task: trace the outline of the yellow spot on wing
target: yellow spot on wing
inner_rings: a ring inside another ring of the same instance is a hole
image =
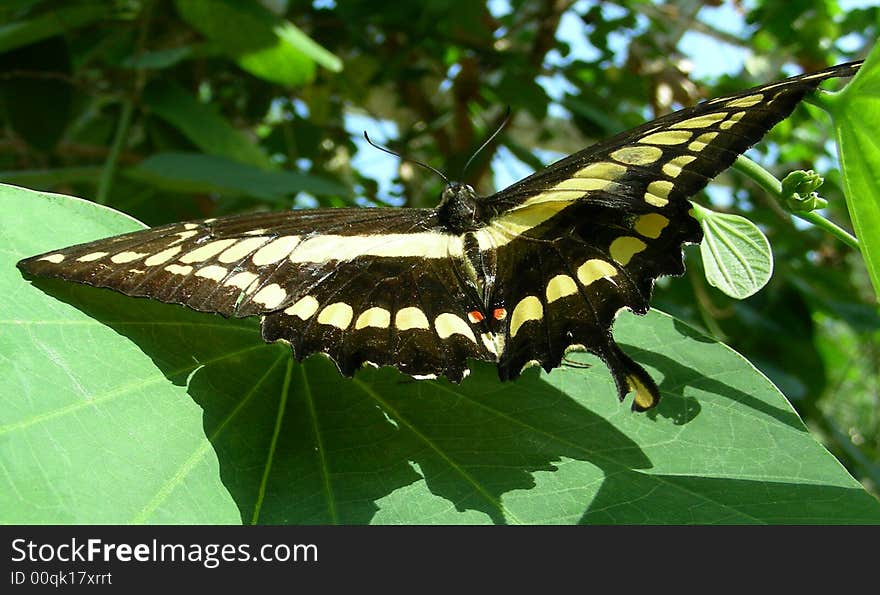
[[[63,262],[66,257],[62,254],[52,254],[40,258],[37,260],[43,261],[47,261],[56,264]]]
[[[180,275],[187,275],[192,272],[193,268],[192,266],[183,266],[175,264],[170,264],[163,269],[170,273]]]
[[[523,324],[532,320],[541,320],[543,317],[543,306],[540,300],[535,296],[527,296],[520,301],[515,307],[511,316],[510,325],[510,337],[513,339]]]
[[[551,303],[557,300],[578,293],[577,285],[572,277],[563,274],[559,274],[552,278],[548,283],[546,287],[546,292],[547,302]]]
[[[399,310],[395,316],[395,327],[400,330],[421,329],[429,329],[430,325],[423,311],[416,307],[406,307]]]
[[[671,160],[662,166],[662,171],[668,176],[674,178],[682,173],[683,167],[696,160],[696,156],[686,155],[682,155]]]
[[[684,130],[669,130],[667,131],[659,132],[642,137],[638,142],[648,144],[671,145],[681,144],[688,141],[692,136],[691,132]]]
[[[287,292],[279,285],[275,283],[272,283],[260,289],[252,298],[253,301],[264,304],[267,308],[273,308],[281,304],[287,296]]]
[[[664,180],[659,180],[650,183],[647,187],[645,197],[645,201],[654,206],[662,207],[668,204],[668,195],[674,186],[672,182]]]
[[[727,116],[727,112],[713,112],[690,118],[674,124],[670,126],[670,128],[677,129],[696,129],[707,128],[722,120]]]
[[[228,270],[224,267],[215,265],[210,265],[197,270],[194,276],[211,279],[219,282],[228,274]]]
[[[586,177],[573,177],[564,180],[549,190],[535,197],[531,198],[522,204],[531,204],[551,200],[558,200],[573,201],[579,197],[572,193],[583,193],[591,191],[602,190],[612,186],[613,182],[605,179]]]
[[[630,375],[626,377],[630,390],[635,391],[634,403],[635,409],[641,411],[649,409],[655,406],[659,399],[639,378],[634,375]]]
[[[198,234],[198,230],[192,230],[188,231],[185,231],[174,234],[180,237],[176,240],[168,244],[173,245],[182,242],[187,239]]]
[[[131,262],[142,258],[148,254],[129,251],[125,251],[114,255],[110,259],[113,263],[120,264]]]
[[[655,239],[659,237],[664,229],[669,223],[669,219],[658,213],[651,213],[639,216],[634,226],[635,231],[643,236]]]
[[[108,252],[93,252],[95,253],[90,253],[77,258],[77,262],[90,262],[104,257],[108,255]],[[147,259],[144,264],[150,264],[149,261],[151,259]]]
[[[293,249],[299,244],[300,240],[299,236],[283,236],[271,241],[255,252],[251,259],[254,265],[261,266],[276,263],[290,255]]]
[[[342,330],[346,329],[350,324],[353,317],[353,311],[350,305],[343,302],[337,302],[327,306],[321,310],[317,319],[318,323],[326,325],[333,326]]]
[[[239,261],[261,246],[266,242],[266,238],[257,237],[255,238],[249,238],[239,241],[219,255],[218,260],[223,263],[230,263]]]
[[[359,330],[366,327],[387,328],[390,326],[390,312],[384,308],[378,307],[371,307],[360,314],[357,319],[355,325],[355,329]]]
[[[719,133],[715,132],[709,132],[701,135],[688,145],[688,149],[689,149],[695,152],[698,152],[702,150],[713,140],[717,137]]]
[[[240,289],[245,290],[253,284],[257,280],[257,275],[249,272],[240,272],[231,277],[224,282],[224,285],[237,287]]]
[[[496,218],[487,226],[473,232],[480,249],[485,251],[505,245],[520,235],[548,220],[569,205],[574,197],[569,192],[565,199],[556,200],[543,193],[527,201],[520,206]]]
[[[303,320],[306,320],[315,314],[319,306],[318,302],[314,297],[307,295],[300,299],[293,305],[285,309],[284,313],[292,316],[296,316]]]
[[[753,106],[761,102],[764,98],[763,94],[755,94],[735,99],[725,103],[725,107],[733,108],[737,107],[746,108]]]
[[[408,234],[355,235],[351,236],[337,235],[322,235],[309,238],[301,242],[290,255],[290,261],[294,263],[317,263],[333,261],[347,261],[362,256],[397,257],[447,258],[451,256],[459,256],[463,254],[463,244],[460,236],[436,232],[420,232]]]
[[[610,156],[618,162],[630,165],[647,165],[655,162],[662,157],[662,150],[656,147],[650,146],[634,146],[630,147],[625,147],[613,152]]]
[[[627,168],[618,164],[610,162],[599,162],[592,163],[574,173],[574,177],[601,179],[611,181],[617,180],[626,173]]]
[[[464,336],[476,344],[477,342],[472,330],[466,322],[460,317],[450,313],[442,313],[435,318],[434,325],[437,335],[442,339],[446,339],[454,334],[459,334]]]
[[[730,128],[740,121],[746,113],[745,111],[740,111],[733,114],[725,121],[721,123],[719,127],[725,130]]]
[[[644,250],[648,246],[641,240],[631,236],[621,236],[612,241],[609,248],[610,255],[615,261],[624,266],[628,264],[634,255]]]
[[[575,271],[578,279],[584,286],[588,286],[597,280],[603,278],[610,278],[617,274],[617,268],[605,261],[600,259],[589,259]]]
[[[187,253],[180,257],[179,261],[185,263],[202,262],[218,254],[236,242],[236,239],[225,239],[210,242],[198,248]]]
[[[150,266],[154,266],[166,262],[172,258],[182,250],[182,246],[175,246],[157,253],[147,258],[144,262],[145,265]]]

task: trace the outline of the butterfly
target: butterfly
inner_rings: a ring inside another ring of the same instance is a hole
[[[495,363],[501,380],[512,380],[533,364],[550,371],[572,350],[592,352],[610,368],[621,401],[634,391],[632,409],[642,411],[655,406],[661,395],[653,378],[618,346],[611,333],[616,314],[624,308],[641,315],[648,311],[654,283],[659,276],[684,274],[682,244],[701,242],[701,227],[691,214],[689,199],[795,108],[798,102],[827,78],[853,76],[862,63],[853,62],[716,98],[653,120],[567,157],[490,196],[481,197],[467,184],[448,182],[436,208],[334,208],[239,215],[166,225],[56,250],[19,261],[18,268],[32,276],[55,277],[232,317],[260,316],[263,339],[289,343],[296,360],[321,352],[333,359],[342,375],[351,376],[364,365],[393,366],[417,379],[444,376],[457,383],[468,374],[468,358]]]

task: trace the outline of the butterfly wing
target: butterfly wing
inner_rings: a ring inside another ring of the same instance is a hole
[[[465,375],[467,357],[494,359],[460,314],[475,309],[478,297],[462,279],[462,246],[460,237],[438,231],[434,209],[325,209],[249,215],[164,226],[66,248],[20,261],[19,267],[30,274],[73,281],[235,317],[261,315],[263,335],[267,341],[283,340],[290,343],[298,360],[316,351],[330,355],[347,376],[366,362],[393,365],[414,376],[444,374],[456,381]]]
[[[684,242],[700,242],[703,233],[691,214],[688,199],[794,109],[796,104],[826,78],[853,75],[860,64],[854,62],[708,101],[652,121],[564,159],[487,199],[488,208],[494,215],[489,224],[477,232],[483,249],[497,251],[498,278],[504,281],[495,288],[496,300],[512,309],[499,368],[502,378],[516,377],[526,363],[538,363],[548,370],[558,365],[571,345],[594,352],[608,364],[616,381],[621,398],[631,390],[636,390],[635,409],[653,407],[660,395],[650,376],[618,347],[611,336],[611,326],[618,310],[625,307],[639,314],[647,312],[655,278],[662,275],[680,275],[684,271],[681,248]]]

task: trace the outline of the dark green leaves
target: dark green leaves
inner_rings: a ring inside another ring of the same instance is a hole
[[[165,120],[183,134],[196,146],[207,154],[221,156],[236,161],[265,169],[272,169],[272,164],[263,150],[240,131],[236,129],[209,104],[197,101],[193,96],[177,85],[159,81],[145,89],[143,100],[153,114]]]
[[[255,321],[237,321],[73,284],[24,281],[14,266],[16,259],[55,247],[138,228],[133,220],[83,201],[0,186],[0,243],[0,288],[6,298],[0,307],[0,445],[5,472],[0,478],[0,522],[517,523],[811,523],[880,522],[880,507],[810,435],[781,394],[742,357],[664,314],[619,317],[615,337],[658,379],[664,397],[655,413],[636,416],[614,398],[614,386],[604,366],[561,368],[548,375],[531,372],[513,384],[500,384],[492,366],[474,366],[472,376],[459,386],[443,382],[415,382],[389,369],[361,371],[352,381],[341,378],[331,363],[319,357],[295,365],[283,345],[263,345]]]

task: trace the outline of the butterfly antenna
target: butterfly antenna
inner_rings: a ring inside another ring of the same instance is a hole
[[[447,176],[432,166],[426,163],[401,155],[401,154],[375,143],[370,139],[366,131],[363,132],[364,136],[367,142],[373,147],[403,160],[414,164],[420,166],[433,172],[442,178],[447,185],[449,182]]]
[[[511,110],[510,106],[507,106],[503,120],[496,130],[492,134],[473,154],[469,159],[463,168],[461,178],[463,179],[469,167],[473,161],[500,133],[506,126],[510,120]]]

